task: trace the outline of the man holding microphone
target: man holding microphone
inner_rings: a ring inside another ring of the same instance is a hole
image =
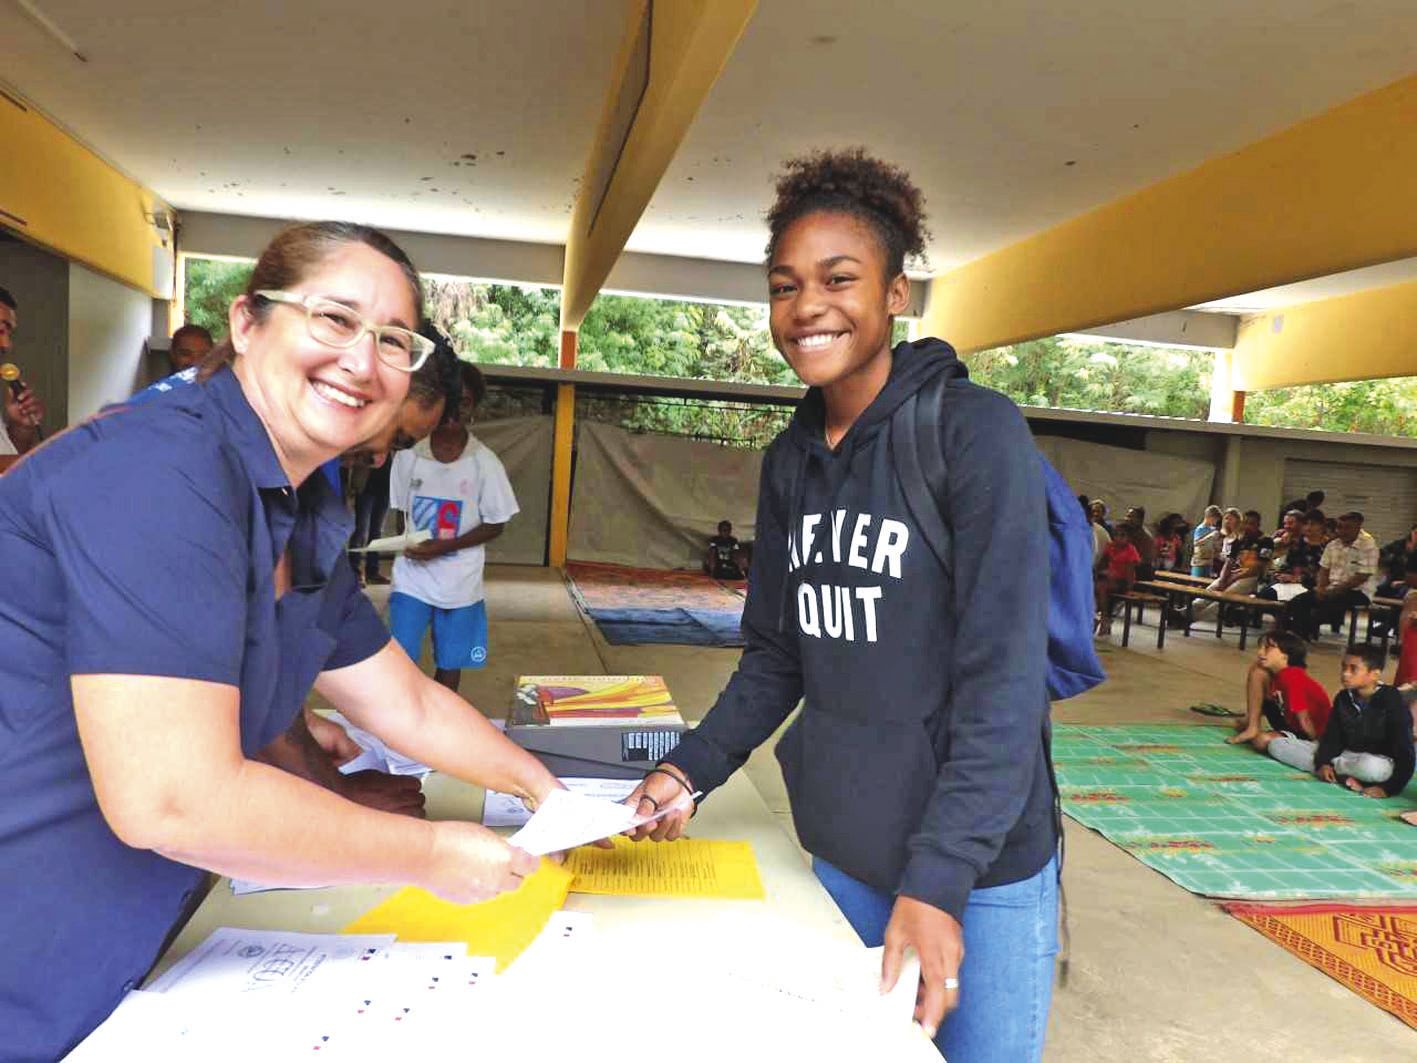
[[[20,380],[18,371],[7,362],[17,324],[17,303],[9,291],[0,286],[0,364],[0,377],[4,378],[5,386],[0,389],[0,418],[3,422],[3,428],[0,432],[0,474],[4,473],[19,457],[35,447],[41,438],[40,426],[44,416],[44,406],[32,389]]]

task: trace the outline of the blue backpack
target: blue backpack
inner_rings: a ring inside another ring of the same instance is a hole
[[[1047,687],[1050,701],[1076,696],[1106,679],[1093,645],[1094,590],[1092,573],[1093,537],[1087,519],[1069,485],[1041,454],[1037,455],[1043,469],[1050,535]],[[949,379],[968,374],[961,364],[957,372],[943,371],[932,378],[894,411],[889,430],[895,467],[915,519],[931,549],[948,573],[951,567],[950,532],[947,514],[947,463],[941,446],[944,393]],[[933,498],[934,506],[917,505],[912,499]]]

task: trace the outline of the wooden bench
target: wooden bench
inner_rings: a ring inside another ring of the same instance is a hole
[[[1141,623],[1145,606],[1149,604],[1156,604],[1159,618],[1156,643],[1158,650],[1163,649],[1167,627],[1167,607],[1169,600],[1168,596],[1134,591],[1114,594],[1111,597],[1122,602],[1124,611],[1121,646],[1125,648],[1129,645],[1130,630],[1135,607],[1137,623]]]
[[[1385,655],[1404,603],[1402,599],[1375,597],[1366,609],[1367,619],[1364,642],[1372,643],[1375,617],[1388,616],[1390,621],[1383,627],[1380,642]],[[1356,644],[1356,635],[1358,620],[1358,612],[1364,607],[1356,606],[1350,610],[1348,648],[1353,648]]]
[[[1216,638],[1223,637],[1225,605],[1240,607],[1240,631],[1239,650],[1245,650],[1250,627],[1260,630],[1263,614],[1283,615],[1289,603],[1223,591],[1212,591],[1207,588],[1181,584],[1162,579],[1159,573],[1157,579],[1136,584],[1165,594],[1174,600],[1180,598],[1185,617],[1182,634],[1189,638],[1192,621],[1194,599],[1198,598],[1216,602],[1221,607],[1216,610]]]
[[[1161,580],[1165,580],[1178,583],[1198,585],[1204,587],[1213,581],[1214,577],[1208,576],[1195,576],[1189,573],[1173,571],[1156,571],[1153,578]]]

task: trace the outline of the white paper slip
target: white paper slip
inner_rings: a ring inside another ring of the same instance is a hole
[[[407,548],[432,539],[432,533],[427,529],[417,529],[402,535],[373,539],[365,547],[349,548],[349,552],[401,553]]]
[[[483,825],[490,827],[520,827],[531,819],[532,813],[520,799],[514,795],[487,790],[482,819]],[[639,783],[638,779],[604,779],[568,777],[559,779],[570,791],[613,801],[621,801],[630,794]]]
[[[309,996],[332,990],[337,982],[360,978],[360,968],[375,959],[395,941],[395,935],[308,934],[291,932],[222,928],[218,929],[147,987],[149,991],[188,998],[259,994],[265,996]]]
[[[526,825],[508,839],[509,843],[535,856],[540,856],[566,850],[623,832],[632,826],[636,818],[635,810],[623,804],[558,788],[549,794]]]

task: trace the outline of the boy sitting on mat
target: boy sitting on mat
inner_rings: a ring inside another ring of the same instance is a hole
[[[1317,743],[1281,734],[1265,741],[1262,736],[1254,743],[1285,764],[1315,773],[1319,778],[1373,798],[1387,798],[1401,793],[1414,771],[1413,719],[1398,690],[1381,682],[1386,655],[1380,646],[1366,645],[1348,648],[1342,660],[1342,689],[1334,700],[1332,710],[1321,739]]]
[[[1298,739],[1315,741],[1322,736],[1330,714],[1330,700],[1325,690],[1306,670],[1307,647],[1303,640],[1291,632],[1273,631],[1260,636],[1256,658],[1250,665],[1246,678],[1246,716],[1236,722],[1237,733],[1226,740],[1232,744],[1254,742],[1257,749],[1264,750],[1269,740],[1284,732]],[[1261,717],[1268,729],[1261,729]]]

